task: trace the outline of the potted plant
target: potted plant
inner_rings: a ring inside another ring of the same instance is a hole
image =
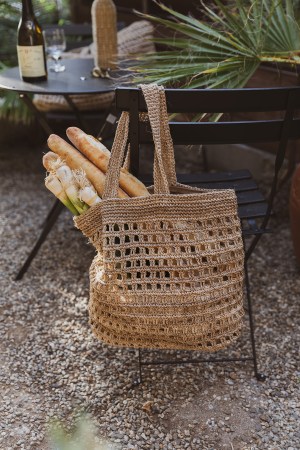
[[[163,11],[169,14],[170,18],[164,18],[142,14],[142,16],[162,26],[172,34],[172,36],[155,38],[155,43],[167,47],[163,50],[155,53],[141,55],[137,60],[137,64],[134,68],[135,72],[141,75],[140,80],[153,81],[167,85],[195,88],[207,87],[212,88],[235,88],[245,86],[257,70],[261,64],[266,63],[295,67],[300,64],[300,30],[297,20],[292,0],[256,0],[247,2],[240,0],[236,0],[234,9],[229,5],[224,5],[220,0],[213,0],[214,5],[218,10],[203,4],[205,19],[201,20],[180,13],[162,4],[159,5]],[[137,74],[136,80],[140,81]]]
[[[295,254],[298,262],[300,265],[300,163],[296,169],[292,179],[289,202],[289,206],[291,226],[291,232],[294,249]]]
[[[198,19],[178,12],[160,3],[161,9],[168,14],[167,18],[156,17],[152,15],[142,15],[167,30],[167,35],[157,37],[154,42],[163,48],[155,53],[141,55],[132,69],[134,73],[135,82],[156,82],[169,87],[194,88],[222,88],[265,87],[289,85],[299,85],[298,69],[300,65],[300,29],[297,19],[297,7],[300,3],[290,0],[255,0],[249,1],[237,0],[232,4],[225,4],[219,0],[212,0],[209,6],[201,2],[206,18]],[[299,143],[293,143],[290,148],[288,176],[295,169]],[[297,219],[293,221],[299,225],[299,212],[297,208]],[[295,218],[295,200],[292,207]],[[217,120],[221,115],[216,115],[212,120]],[[281,112],[273,112],[274,117]],[[274,151],[269,146],[268,150]],[[264,148],[263,144],[258,147]]]
[[[198,19],[178,12],[162,4],[159,7],[169,16],[165,18],[142,14],[146,18],[166,30],[168,36],[157,37],[154,42],[163,49],[151,54],[144,54],[137,58],[136,63],[132,69],[135,73],[134,78],[136,82],[157,82],[169,87],[196,88],[220,88],[265,87],[299,84],[297,69],[300,65],[300,28],[297,20],[296,9],[292,0],[257,0],[249,1],[237,0],[233,5],[229,3],[225,4],[218,0],[211,0],[210,6],[202,3],[204,19]]]

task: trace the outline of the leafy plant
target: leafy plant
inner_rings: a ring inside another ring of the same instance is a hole
[[[17,64],[17,54],[16,49],[17,29],[21,14],[22,7],[20,1],[16,1],[0,0],[0,14],[1,22],[0,20],[1,43],[0,56],[2,62],[9,66]],[[58,13],[57,4],[55,0],[50,1],[46,0],[33,0],[34,10],[37,18],[41,24],[54,23],[58,21]]]
[[[251,77],[262,62],[270,62],[278,64],[300,64],[300,29],[295,17],[295,10],[292,0],[258,0],[250,1],[236,0],[234,9],[218,0],[212,1],[218,7],[218,13],[213,9],[202,3],[205,13],[205,21],[179,13],[163,4],[159,4],[163,11],[170,15],[170,19],[161,18],[143,14],[142,16],[164,27],[173,33],[172,37],[154,38],[155,43],[166,46],[166,50],[150,54],[145,54],[137,58],[137,65],[131,69],[136,73],[135,81],[155,82],[167,85],[194,88],[208,87],[213,88],[234,88],[243,87]]]
[[[21,16],[21,1],[0,0],[0,32],[1,36],[0,59],[0,71],[8,67],[17,65],[17,53],[16,49],[17,31],[18,24]],[[0,119],[4,118],[16,123],[21,122],[27,124],[31,122],[32,116],[25,104],[19,99],[15,93],[9,92],[2,92],[0,95]],[[57,23],[60,17],[60,10],[59,5],[62,2],[58,0],[33,0],[34,11],[41,25],[51,23]]]
[[[104,440],[102,443],[96,442],[95,431],[91,421],[85,416],[81,416],[77,423],[71,432],[67,432],[61,423],[57,421],[52,423],[50,430],[50,449],[53,450],[117,450],[116,447]]]
[[[16,123],[21,123],[25,125],[29,125],[32,121],[33,117],[27,107],[16,94],[17,93],[8,91],[3,93],[0,99],[0,119],[7,119],[11,122]]]

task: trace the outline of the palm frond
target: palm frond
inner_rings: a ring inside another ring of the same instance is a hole
[[[265,52],[285,52],[289,53],[298,52],[300,48],[300,31],[298,23],[295,19],[295,15],[293,10],[292,3],[288,0],[286,0],[285,8],[281,1],[275,9],[272,15],[268,32],[266,36],[265,48]],[[262,24],[266,26],[266,23]]]
[[[226,88],[243,87],[259,66],[261,62],[267,61],[281,63],[300,64],[300,30],[297,22],[292,0],[256,0],[249,2],[242,0],[236,0],[234,10],[219,0],[214,0],[215,6],[219,9],[219,14],[215,9],[203,4],[205,15],[205,21],[179,13],[163,4],[158,5],[168,15],[168,19],[141,14],[145,18],[163,26],[175,34],[172,36],[155,38],[154,43],[165,46],[166,50],[155,53],[142,55],[136,59],[137,64],[133,68],[135,81],[154,81],[168,86],[197,87],[213,87]]]
[[[3,70],[7,67],[17,65],[17,53],[16,49],[17,33],[17,29],[21,14],[21,1],[0,0],[0,33],[1,37],[0,56],[0,70]],[[0,92],[0,117],[16,123],[20,122],[24,124],[29,124],[33,119],[33,115],[15,93],[11,92]],[[33,3],[36,16],[41,24],[55,22],[57,19],[57,5],[55,0],[34,0]]]
[[[0,99],[0,119],[4,119],[16,123],[21,123],[25,125],[29,125],[32,121],[34,116],[28,109],[24,102],[21,101],[15,92],[6,91],[4,95]]]

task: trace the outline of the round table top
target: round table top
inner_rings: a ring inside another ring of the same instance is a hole
[[[79,59],[65,59],[60,62],[66,66],[65,71],[57,73],[48,70],[48,81],[37,83],[29,83],[21,80],[18,67],[8,69],[0,73],[0,89],[15,91],[21,93],[32,93],[65,95],[74,94],[84,94],[101,93],[114,90],[118,84],[117,80],[122,71],[113,71],[111,75],[113,79],[96,78],[92,77],[91,72],[94,66],[93,59],[84,58]]]

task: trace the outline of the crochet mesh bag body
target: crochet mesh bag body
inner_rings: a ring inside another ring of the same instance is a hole
[[[244,254],[240,223],[237,213],[237,200],[233,190],[208,190],[193,188],[178,183],[176,177],[173,145],[170,134],[164,92],[163,88],[156,85],[144,85],[142,89],[146,100],[155,146],[154,177],[153,195],[149,197],[140,197],[121,199],[117,198],[117,192],[119,173],[126,149],[128,133],[128,113],[123,113],[119,122],[108,170],[103,201],[75,219],[76,225],[90,240],[98,251],[90,270],[90,301],[89,306],[90,322],[95,335],[107,343],[114,345],[138,348],[185,349],[190,350],[213,351],[225,348],[239,336],[242,324],[243,310],[243,298]]]

